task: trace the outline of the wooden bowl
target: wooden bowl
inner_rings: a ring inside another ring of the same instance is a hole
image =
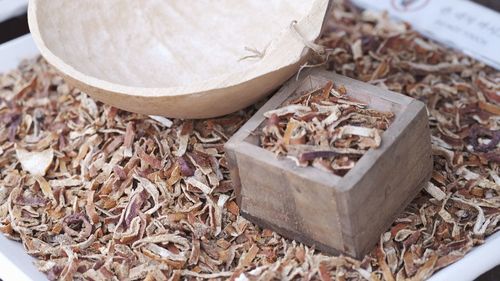
[[[181,118],[208,118],[230,113],[250,105],[277,88],[296,72],[305,61],[309,50],[305,42],[315,40],[320,34],[329,6],[329,0],[193,0],[189,1],[173,0],[166,1],[156,0],[138,1],[102,0],[71,1],[63,0],[31,0],[29,6],[29,25],[35,41],[44,57],[73,84],[96,99],[125,110],[147,114]]]

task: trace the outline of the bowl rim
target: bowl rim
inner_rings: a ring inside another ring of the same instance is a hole
[[[161,87],[150,87],[130,86],[101,79],[85,73],[77,69],[52,52],[46,45],[39,27],[38,12],[38,5],[43,4],[41,0],[30,0],[28,7],[28,24],[34,40],[42,55],[48,62],[64,75],[85,85],[106,92],[110,92],[135,97],[178,97],[225,89],[246,83],[299,62],[309,51],[303,39],[296,35],[292,28],[283,29],[270,43],[265,56],[260,60],[246,69],[232,72],[185,86]],[[312,25],[318,25],[318,12],[322,17],[318,27],[313,29],[313,34],[308,34],[312,42],[319,37],[327,19],[328,11],[331,7],[333,0],[311,0],[312,4],[311,10],[305,13],[303,17],[295,22],[299,30],[306,29]],[[282,52],[280,48],[285,42],[289,48],[292,44],[302,52],[295,54],[288,54],[291,52]]]

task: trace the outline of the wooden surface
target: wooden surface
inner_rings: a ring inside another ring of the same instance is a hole
[[[278,232],[289,238],[294,239],[330,253],[344,253],[360,258],[373,247],[382,232],[389,227],[396,215],[407,205],[430,178],[432,164],[430,138],[425,107],[422,103],[405,96],[391,92],[320,69],[304,71],[298,81],[292,79],[272,98],[231,138],[226,147],[230,169],[242,215],[255,222]],[[263,112],[276,108],[300,92],[323,85],[328,80],[345,85],[349,96],[366,103],[372,108],[385,111],[390,110],[396,114],[396,118],[382,136],[381,148],[369,150],[349,173],[342,177],[311,167],[304,168],[298,167],[290,159],[279,159],[272,153],[258,146],[258,138],[253,134],[264,122]]]
[[[54,0],[48,1],[32,0],[28,10],[30,29],[42,55],[75,85],[97,99],[123,109],[141,113],[181,118],[203,118],[223,115],[250,105],[279,87],[294,74],[307,58],[306,41],[312,42],[319,36],[330,4],[330,0],[245,0],[241,1],[223,0],[215,2],[207,0],[175,1],[150,0],[135,2],[115,0],[103,1],[98,0],[78,1]],[[245,58],[256,54],[247,49],[253,49],[261,53],[261,57]]]

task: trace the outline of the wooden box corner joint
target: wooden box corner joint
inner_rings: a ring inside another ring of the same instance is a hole
[[[380,235],[390,226],[397,214],[401,212],[429,180],[432,172],[432,163],[430,134],[425,104],[408,97],[320,69],[314,69],[303,72],[299,81],[293,78],[276,94],[227,142],[225,149],[238,202],[243,216],[261,226],[272,229],[284,236],[332,254],[344,253],[356,257],[362,257],[378,242]],[[280,107],[283,103],[303,92],[322,86],[331,79],[336,85],[344,85],[349,96],[377,110],[395,112],[395,120],[382,135],[382,145],[376,149],[370,149],[345,176],[341,177],[312,167],[298,167],[289,159],[279,159],[271,152],[260,147],[258,138],[254,133],[265,121],[264,112]]]

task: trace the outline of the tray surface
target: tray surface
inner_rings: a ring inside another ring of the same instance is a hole
[[[434,281],[461,280],[472,280],[500,263],[500,256],[497,251],[500,247],[500,233],[497,233],[486,239],[486,243],[480,246],[476,247],[463,258],[455,263],[441,270],[431,277],[429,280]],[[0,234],[0,274],[0,279],[7,281],[42,280],[46,280],[46,276],[37,271],[33,263],[34,259],[27,254],[20,243],[9,240]],[[0,74],[15,68],[20,60],[34,56],[39,54],[33,41],[30,34],[7,43],[0,45]]]

